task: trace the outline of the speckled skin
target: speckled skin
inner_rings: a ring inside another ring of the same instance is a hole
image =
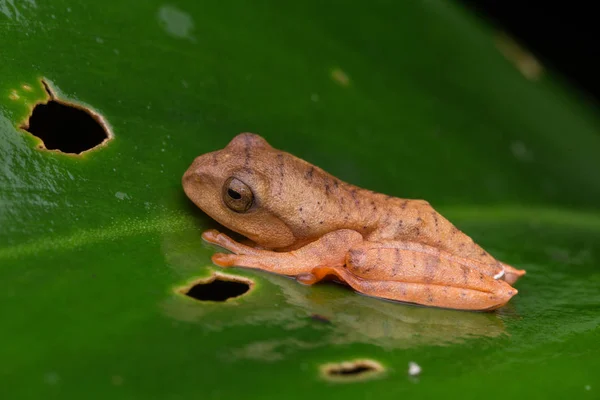
[[[224,149],[205,154],[197,158],[185,173],[182,181],[185,192],[196,205],[221,224],[249,238],[254,244],[250,246],[243,245],[213,230],[203,233],[204,239],[230,250],[235,254],[215,254],[212,261],[221,266],[245,266],[297,277],[299,281],[311,284],[332,275],[362,293],[373,296],[439,307],[473,310],[491,310],[502,306],[518,292],[510,285],[526,272],[499,262],[433,209],[426,201],[401,199],[363,189],[341,181],[322,170],[292,155],[273,148],[261,136],[245,133],[237,136]],[[252,191],[254,202],[248,211],[241,213],[230,210],[222,199],[223,182],[232,176],[246,184]]]

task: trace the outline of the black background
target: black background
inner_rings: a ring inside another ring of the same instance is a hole
[[[561,75],[565,80],[596,103],[600,102],[600,42],[599,15],[593,11],[595,2],[540,2],[505,0],[459,0],[469,9],[512,36],[539,60],[552,73]]]

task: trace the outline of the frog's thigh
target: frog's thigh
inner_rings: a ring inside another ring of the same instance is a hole
[[[403,241],[369,242],[365,241],[349,250],[346,259],[346,266],[353,274],[366,279],[377,280],[406,280],[430,283],[437,282],[446,284],[450,282],[465,282],[472,278],[474,285],[490,276],[481,273],[477,270],[464,264],[442,256],[440,252],[433,253],[411,250]]]
[[[213,257],[213,262],[220,266],[238,266],[259,269],[281,274],[293,276],[309,272],[314,268],[320,266],[327,266],[331,267],[343,265],[348,251],[352,246],[356,246],[363,241],[362,236],[356,231],[344,229],[328,233],[317,240],[299,249],[288,252],[278,252],[258,249],[242,245],[223,234],[212,231],[207,232],[202,236],[208,241],[221,246],[235,253],[231,254],[216,253]]]
[[[357,290],[365,294],[392,299],[442,307],[481,310],[497,308],[505,303],[518,292],[505,282],[494,279],[473,269],[436,255],[402,249],[402,245],[394,248],[393,243],[364,242],[348,251],[345,270],[337,275]]]

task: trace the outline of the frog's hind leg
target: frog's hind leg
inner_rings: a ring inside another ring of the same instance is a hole
[[[312,270],[310,274],[299,276],[299,281],[306,283],[313,283],[332,275],[345,282],[356,290],[367,295],[401,301],[446,308],[470,310],[491,310],[503,306],[518,291],[506,283],[458,261],[439,254],[410,250],[402,243],[391,243],[364,242],[349,250],[344,267],[319,267]]]
[[[370,296],[405,302],[437,307],[463,310],[484,311],[490,311],[503,306],[517,292],[502,281],[508,287],[506,291],[499,293],[493,293],[465,288],[449,286],[433,285],[425,283],[396,281],[380,281],[363,279],[353,274],[344,267],[317,267],[309,274],[302,274],[296,278],[301,282],[307,284],[313,284],[329,276],[333,276],[346,283],[355,290],[360,293]]]

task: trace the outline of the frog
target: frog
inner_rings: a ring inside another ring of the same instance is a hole
[[[261,135],[245,132],[237,135],[222,149],[206,153],[195,158],[182,177],[183,190],[189,199],[207,215],[229,230],[242,236],[238,241],[214,228],[202,232],[202,240],[229,251],[215,253],[211,259],[218,267],[242,267],[262,270],[291,277],[307,286],[326,280],[333,280],[350,287],[358,293],[383,299],[426,306],[471,311],[492,311],[504,306],[518,291],[512,285],[526,273],[496,259],[440,214],[425,200],[400,198],[356,186],[337,178],[320,168],[287,152],[274,148]]]

